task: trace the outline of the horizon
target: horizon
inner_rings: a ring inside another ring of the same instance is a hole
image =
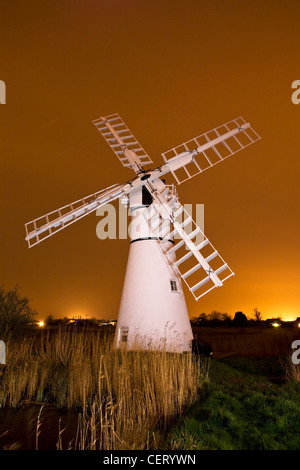
[[[50,317],[54,320],[61,320],[65,319],[72,320],[87,320],[106,321],[110,322],[117,321],[117,317],[113,318],[113,317],[109,318],[103,317],[97,317],[93,315],[90,316],[77,314],[73,316],[67,316],[65,315],[61,316],[57,316],[50,314],[43,318],[42,319],[39,315],[39,319],[35,319],[36,322],[45,321]],[[204,314],[204,315],[209,316],[215,312],[222,315],[227,315],[232,321],[234,318],[234,314],[240,312],[237,310],[232,316],[226,312],[220,312],[213,309],[210,313],[202,312],[200,314],[190,317],[190,321],[199,317]],[[293,318],[284,318],[281,316],[269,316],[265,318],[262,314],[262,321],[279,319],[283,322],[292,322],[297,320],[300,316],[300,315]],[[256,321],[253,313],[249,315],[245,312],[241,312],[246,315],[248,321],[252,320]]]

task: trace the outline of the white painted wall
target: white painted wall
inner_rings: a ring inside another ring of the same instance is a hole
[[[193,336],[180,277],[175,277],[172,269],[168,264],[167,258],[163,254],[157,240],[140,240],[131,242],[119,313],[114,343],[117,348],[156,350],[164,349],[170,352],[183,352],[191,350],[191,343]],[[134,216],[131,228],[135,236],[132,240],[149,236],[148,227],[142,214],[142,210],[138,208],[138,195],[134,195],[135,208],[133,210]],[[177,282],[178,292],[172,292],[170,282],[171,278]],[[127,341],[122,341],[122,336],[127,337]],[[164,243],[171,244],[167,239]],[[139,224],[140,229],[136,231]]]

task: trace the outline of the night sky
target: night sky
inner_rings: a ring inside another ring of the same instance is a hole
[[[241,115],[263,139],[178,188],[180,203],[205,204],[205,233],[235,273],[221,288],[215,289],[197,302],[187,290],[186,296],[190,317],[216,310],[232,314],[241,309],[249,318],[256,306],[265,318],[278,316],[288,320],[300,316],[299,196],[300,144],[299,138],[300,106],[292,103],[292,81],[299,79],[300,1],[174,0],[82,0],[2,1],[0,5],[0,79],[6,83],[6,104],[0,107],[1,139],[1,200],[0,283],[7,289],[19,285],[22,294],[27,295],[41,320],[50,314],[56,317],[77,315],[112,319],[117,317],[130,240],[98,240],[95,228],[100,218],[94,213],[29,250],[25,241],[24,223],[115,183],[123,183],[135,176],[131,170],[124,168],[91,122],[100,116],[118,112],[154,162],[153,168],[163,163],[161,153]],[[170,174],[166,184],[174,182]]]

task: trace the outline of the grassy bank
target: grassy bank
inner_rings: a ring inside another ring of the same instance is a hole
[[[286,359],[282,360],[276,358],[244,358],[232,357],[225,359],[212,360],[210,370],[210,381],[205,384],[201,394],[201,399],[190,408],[187,414],[167,435],[164,442],[164,448],[170,449],[219,450],[275,450],[300,449],[300,383],[294,380],[286,381]]]
[[[58,330],[55,334],[48,335],[46,331],[24,339],[20,342],[8,342],[7,347],[7,368],[0,373],[0,407],[18,407],[32,403],[36,403],[70,409],[76,409],[78,413],[78,424],[71,447],[79,449],[112,449],[143,448],[156,445],[156,433],[165,430],[180,417],[199,395],[199,391],[205,378],[205,372],[199,360],[191,355],[170,354],[163,352],[122,352],[113,350],[111,346],[111,336],[106,337],[95,331],[79,331],[75,332]],[[60,432],[58,428],[58,447],[61,448]]]

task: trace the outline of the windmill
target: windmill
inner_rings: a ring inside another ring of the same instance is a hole
[[[260,139],[257,133],[240,117],[188,141],[162,154],[164,163],[153,170],[143,168],[153,162],[117,113],[92,121],[125,168],[129,168],[135,172],[135,177],[124,185],[116,184],[67,205],[25,224],[26,238],[29,248],[36,245],[104,205],[120,198],[123,203],[127,204],[132,220],[130,226],[130,248],[114,341],[115,348],[166,350],[172,352],[181,352],[190,351],[193,337],[183,290],[183,282],[197,301],[214,288],[222,286],[234,273],[179,201],[175,185],[166,185],[164,177],[171,172],[177,184],[181,184],[255,142]]]

